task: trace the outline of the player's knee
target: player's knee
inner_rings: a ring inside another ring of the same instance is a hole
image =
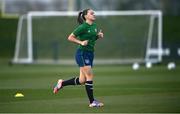
[[[85,80],[85,81],[90,80],[94,79],[93,78],[93,74],[92,70],[90,66],[86,66],[82,68],[82,71],[86,79]]]
[[[83,78],[79,78],[79,83],[82,85],[84,85],[86,81],[86,79],[85,78],[81,79]]]
[[[84,85],[85,84],[85,80],[81,80],[79,81],[81,85]]]
[[[86,77],[87,81],[93,80],[93,75],[87,75]]]

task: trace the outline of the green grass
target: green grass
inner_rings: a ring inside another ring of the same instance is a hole
[[[73,113],[129,113],[151,113],[156,112],[160,113],[169,112],[180,112],[180,68],[178,67],[174,70],[168,71],[164,65],[156,66],[151,69],[147,69],[143,68],[137,71],[133,71],[130,66],[95,66],[94,69],[95,78],[94,79],[94,93],[97,99],[104,102],[105,106],[102,108],[88,108],[88,101],[84,86],[70,86],[66,87],[55,96],[52,92],[52,88],[54,84],[58,78],[68,79],[79,74],[79,69],[75,66],[67,66],[49,65],[51,66],[43,65],[16,65],[11,67],[4,64],[0,65],[0,113],[9,113],[14,112],[21,113],[53,113],[57,112],[62,113],[66,112]],[[18,92],[24,93],[25,97],[21,98],[15,98],[14,95]]]

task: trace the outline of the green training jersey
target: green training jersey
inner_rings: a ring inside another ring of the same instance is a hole
[[[98,34],[97,30],[97,26],[94,22],[92,25],[87,24],[89,23],[84,22],[84,23],[78,26],[73,32],[73,33],[78,39],[82,41],[87,40],[88,40],[88,44],[85,46],[79,45],[78,48],[82,50],[93,51],[94,51],[94,49],[95,43],[98,37],[97,33]]]

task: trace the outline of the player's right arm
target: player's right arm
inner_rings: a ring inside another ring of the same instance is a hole
[[[68,40],[74,43],[82,45],[82,46],[86,46],[88,44],[88,40],[84,40],[82,41],[77,38],[79,36],[82,34],[84,34],[86,30],[86,26],[85,26],[82,24],[80,25],[69,35]]]
[[[82,40],[77,39],[77,37],[72,33],[71,33],[68,38],[68,40],[74,43],[79,44],[83,46],[86,46],[88,44],[88,40],[80,41]]]

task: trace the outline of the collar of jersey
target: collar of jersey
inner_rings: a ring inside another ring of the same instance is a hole
[[[89,26],[92,26],[94,23],[94,21],[91,25],[86,22],[83,23]]]

